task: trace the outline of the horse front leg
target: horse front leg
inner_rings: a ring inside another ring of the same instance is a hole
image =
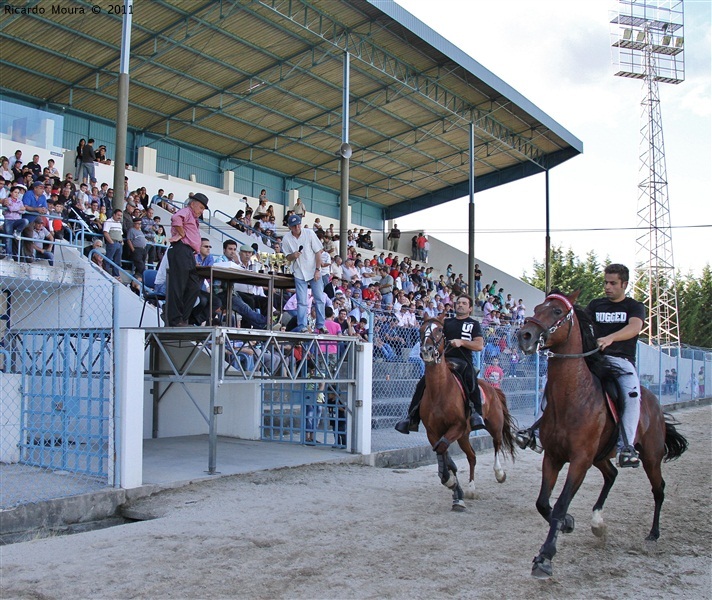
[[[438,470],[441,482],[446,487],[452,490],[452,511],[464,511],[466,508],[463,498],[464,494],[457,478],[457,467],[449,454],[448,450],[449,444],[446,445],[443,441],[447,442],[446,438],[442,438],[434,448],[437,452]]]
[[[545,453],[543,458],[542,467],[542,481],[539,495],[536,501],[536,507],[538,511],[547,522],[550,522],[550,517],[552,508],[550,504],[551,493],[556,483],[558,476],[563,464],[559,462],[555,463],[548,453]]]
[[[465,454],[467,458],[469,466],[469,480],[464,493],[464,497],[471,499],[475,499],[475,486],[474,479],[476,463],[476,454],[472,446],[468,435],[466,434],[458,439],[458,444]]]
[[[570,503],[580,486],[590,465],[583,464],[579,462],[570,465],[566,481],[561,493],[549,515],[550,528],[546,539],[533,563],[532,570],[532,576],[539,578],[548,578],[552,576],[553,570],[551,562],[556,553],[556,542],[560,531],[567,533],[573,532],[575,524],[573,516],[567,513]]]
[[[604,537],[606,533],[606,525],[603,518],[603,507],[609,493],[616,479],[618,471],[610,460],[605,459],[594,464],[594,466],[600,470],[604,479],[604,484],[599,496],[593,508],[591,527],[592,533],[597,537]]]

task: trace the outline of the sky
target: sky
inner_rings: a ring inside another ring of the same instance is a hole
[[[572,250],[582,259],[593,249],[601,261],[623,262],[633,270],[636,257],[636,230],[610,231],[606,228],[636,228],[640,180],[641,104],[644,82],[614,76],[609,23],[617,3],[604,0],[498,0],[492,3],[479,0],[396,0],[399,4],[519,92],[584,143],[584,153],[549,171],[551,244]],[[685,81],[678,85],[660,84],[660,93],[675,269],[684,274],[700,275],[705,264],[712,263],[712,219],[711,62],[712,46],[711,3],[707,0],[685,0]],[[545,178],[543,174],[475,194],[475,257],[515,276],[532,273],[534,261],[544,262],[545,226]],[[466,225],[468,197],[397,219],[400,230],[419,228],[467,252]]]

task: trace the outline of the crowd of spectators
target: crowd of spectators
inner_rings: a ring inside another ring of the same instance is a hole
[[[53,263],[53,243],[83,229],[88,243],[86,252],[111,275],[118,277],[117,265],[123,265],[139,282],[147,265],[158,266],[166,250],[166,229],[154,212],[152,206],[157,205],[173,213],[178,209],[171,194],[160,188],[152,197],[144,187],[130,190],[128,176],[119,199],[107,182],[99,185],[88,162],[107,161],[104,145],[93,151],[94,140],[82,141],[77,146],[76,173],[66,173],[63,180],[50,157],[44,168],[37,154],[24,166],[19,149],[11,158],[0,157],[0,200],[5,210],[5,254],[24,261],[43,259]],[[397,254],[400,232],[395,224],[389,235],[389,246],[393,251],[369,254],[375,246],[370,230],[348,230],[347,256],[338,255],[339,235],[333,223],[326,228],[317,216],[310,226],[323,246],[321,261],[326,305],[344,335],[356,335],[374,340],[376,357],[386,360],[400,360],[403,348],[417,347],[418,329],[423,318],[451,314],[457,296],[470,291],[462,273],[456,274],[450,264],[444,274],[436,275],[432,266],[427,265],[430,249],[428,236],[422,231],[411,238],[411,257]],[[475,302],[480,311],[486,346],[483,355],[492,380],[515,371],[518,358],[511,348],[511,332],[523,321],[526,308],[521,299],[516,301],[495,282],[482,286],[482,271],[475,265]],[[282,237],[277,228],[275,211],[267,196],[266,190],[262,190],[254,211],[244,196],[245,208],[238,211],[228,223],[251,238],[252,261],[259,269],[257,241],[280,253]],[[285,214],[283,226],[291,215],[300,215],[306,229],[307,210],[299,197]],[[374,335],[370,337],[368,313],[374,313]],[[288,316],[296,316],[296,310],[287,303],[283,308]],[[279,322],[280,327],[289,328],[293,320],[288,317]]]

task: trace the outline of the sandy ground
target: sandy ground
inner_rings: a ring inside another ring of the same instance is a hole
[[[575,533],[559,537],[559,551],[554,562],[554,578],[543,582],[530,577],[531,560],[546,536],[546,524],[533,507],[540,481],[540,456],[528,451],[520,454],[515,464],[507,463],[508,477],[504,485],[494,482],[491,452],[479,456],[477,496],[463,513],[450,512],[450,492],[440,485],[435,466],[396,470],[344,464],[318,465],[231,477],[170,491],[143,500],[135,508],[163,515],[158,519],[70,536],[43,539],[2,547],[2,598],[411,598],[528,598],[710,598],[712,594],[711,456],[712,452],[712,406],[675,413],[692,447],[680,460],[663,465],[667,486],[658,543],[643,542],[651,525],[653,502],[643,469],[622,471],[609,498],[605,515],[608,526],[607,541],[596,539],[589,530],[590,511],[602,483],[598,471],[591,471],[570,510],[577,520]],[[460,456],[457,461],[462,470],[467,462]]]

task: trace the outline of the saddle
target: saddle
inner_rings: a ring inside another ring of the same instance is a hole
[[[459,370],[464,367],[462,367],[456,362],[447,361],[449,368],[462,392],[465,399],[466,413],[469,414],[470,408],[470,404],[469,400],[471,395],[475,393],[475,390],[470,387],[465,380],[464,373]],[[479,392],[482,403],[484,405],[486,398],[484,391],[478,383]]]

